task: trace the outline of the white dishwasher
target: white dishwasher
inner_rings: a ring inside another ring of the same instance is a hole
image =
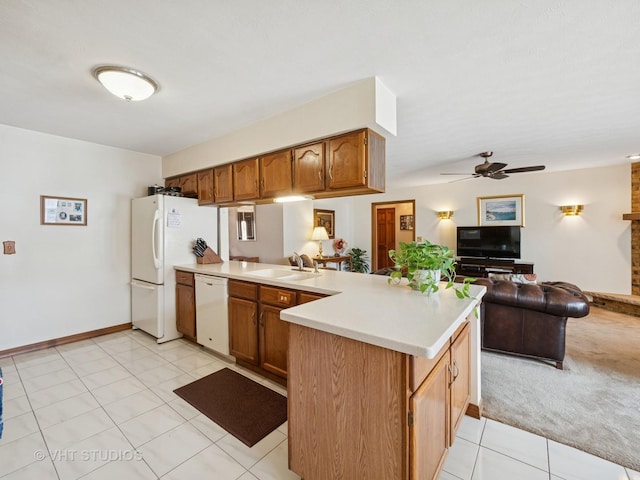
[[[205,275],[195,274],[196,321],[196,331],[197,343],[209,348],[224,355],[229,355],[228,295],[227,279]]]

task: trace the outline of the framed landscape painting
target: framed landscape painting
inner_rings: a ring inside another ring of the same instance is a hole
[[[478,225],[483,226],[495,225],[496,226],[502,225],[507,226],[520,226],[524,227],[524,195],[521,194],[517,195],[511,195],[480,197],[477,198],[478,217]]]

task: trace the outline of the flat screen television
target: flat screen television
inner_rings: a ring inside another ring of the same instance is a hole
[[[521,227],[517,226],[476,226],[474,227],[457,227],[457,247],[456,254],[460,257],[473,257],[507,259],[520,259],[521,251],[520,245],[521,241]]]

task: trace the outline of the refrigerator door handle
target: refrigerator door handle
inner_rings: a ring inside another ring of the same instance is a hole
[[[157,257],[156,245],[157,227],[160,220],[160,215],[158,210],[155,210],[154,215],[151,239],[152,249],[152,253],[155,267],[157,270],[160,266],[160,262],[158,256]]]
[[[148,286],[142,284],[135,281],[133,281],[129,283],[131,284],[129,285],[144,289],[149,290],[153,290],[156,288]]]

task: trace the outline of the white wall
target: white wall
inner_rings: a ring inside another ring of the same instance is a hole
[[[0,224],[0,241],[16,240],[16,255],[0,255],[0,305],[2,309],[2,332],[0,336],[0,350],[130,322],[130,198],[146,196],[146,186],[162,182],[160,157],[133,152],[7,126],[0,124],[0,165],[2,169],[2,220]],[[40,226],[40,195],[87,198],[88,226]]]
[[[355,241],[371,252],[371,203],[416,198],[415,235],[455,248],[456,226],[477,225],[477,197],[481,196],[525,194],[525,227],[522,231],[522,260],[534,262],[539,280],[561,280],[574,283],[585,290],[625,294],[630,294],[631,281],[630,222],[621,220],[623,213],[630,211],[631,197],[630,164],[599,168],[550,173],[543,172],[514,175],[505,180],[479,179],[435,185],[352,198]],[[584,203],[584,211],[580,217],[564,217],[559,210],[559,205]],[[441,210],[455,210],[453,220],[440,221],[434,212]]]

